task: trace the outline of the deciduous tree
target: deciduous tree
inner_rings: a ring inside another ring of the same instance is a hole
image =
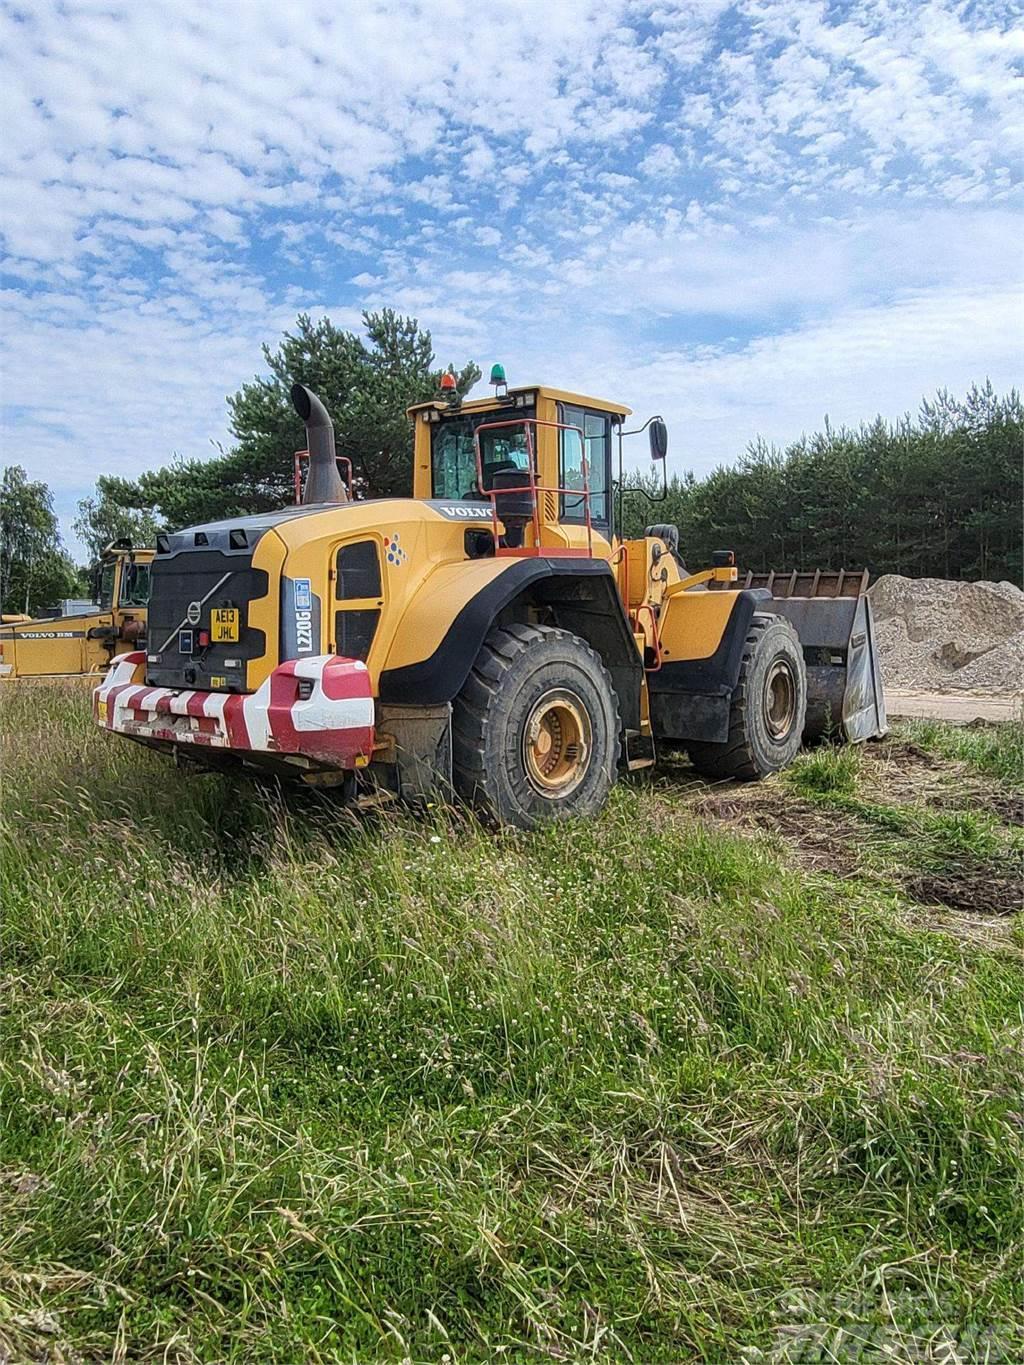
[[[5,613],[38,613],[81,589],[78,572],[62,546],[50,490],[44,482],[29,480],[23,467],[13,465],[5,468],[0,479],[0,609]]]

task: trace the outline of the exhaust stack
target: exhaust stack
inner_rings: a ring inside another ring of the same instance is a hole
[[[327,410],[314,393],[302,384],[294,383],[291,390],[291,402],[305,425],[309,458],[309,467],[302,502],[306,504],[348,502],[348,493],[337,466],[333,424]]]

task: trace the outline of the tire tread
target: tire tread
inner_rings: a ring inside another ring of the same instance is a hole
[[[499,699],[506,675],[524,653],[541,644],[562,641],[586,652],[597,679],[612,701],[615,721],[611,735],[613,772],[617,765],[620,743],[617,699],[611,677],[600,657],[584,639],[558,627],[511,623],[492,630],[485,641],[453,709],[452,736],[453,766],[456,789],[488,820],[500,824],[502,816],[490,787],[486,753],[487,728]]]
[[[792,637],[799,652],[800,648],[798,635],[786,618],[765,613],[754,613],[745,641],[738,682],[732,696],[727,739],[722,743],[692,741],[687,747],[691,761],[701,774],[719,780],[755,780],[762,775],[751,746],[747,715],[750,703],[749,694],[750,670],[761,640],[770,626],[782,625]]]

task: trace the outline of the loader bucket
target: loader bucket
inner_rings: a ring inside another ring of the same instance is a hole
[[[809,741],[830,733],[856,743],[884,735],[887,731],[885,704],[870,601],[866,594],[869,572],[815,570],[807,573],[789,572],[746,573],[728,587],[766,589],[773,595],[764,609],[790,620],[798,635],[804,652],[808,683],[808,702],[804,738]]]

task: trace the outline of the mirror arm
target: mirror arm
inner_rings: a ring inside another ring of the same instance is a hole
[[[660,415],[654,414],[639,428],[623,431],[620,429],[620,439],[624,436],[630,436],[642,433],[647,430],[651,423],[656,420],[660,420]]]
[[[642,487],[619,487],[620,505],[622,494],[640,494],[650,503],[659,503],[667,499],[668,493],[667,471],[663,469],[663,487],[660,493],[652,494]]]
[[[620,425],[618,431],[619,461],[618,500],[618,529],[620,536],[622,532],[623,498],[626,493],[638,493],[645,497],[648,503],[654,504],[666,501],[668,494],[667,461],[662,459],[663,486],[660,494],[655,495],[642,488],[636,487],[629,488],[623,486],[623,464],[622,443],[623,437],[641,434],[646,431],[652,422],[661,418],[656,414],[651,416],[640,428],[624,431]]]

